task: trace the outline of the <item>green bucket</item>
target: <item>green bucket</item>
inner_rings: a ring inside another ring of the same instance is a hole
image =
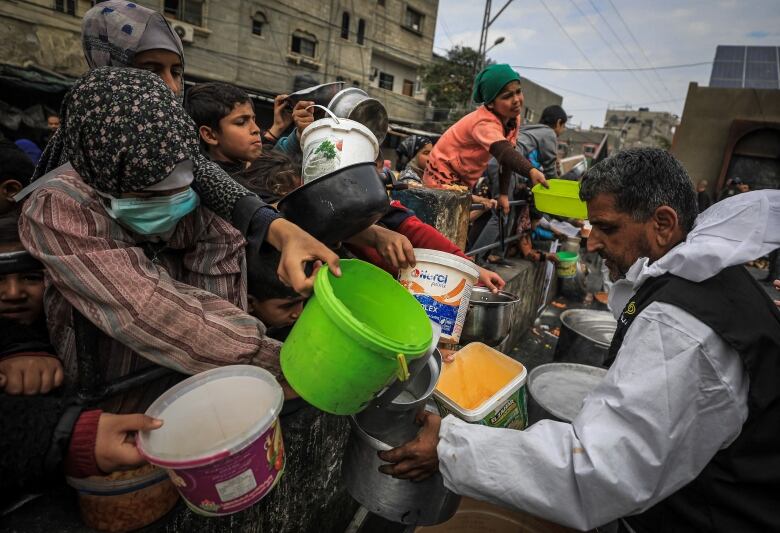
[[[396,378],[408,379],[407,363],[428,351],[432,341],[432,328],[424,309],[412,295],[386,272],[368,263],[358,260],[341,260],[342,277],[338,278],[332,275],[326,266],[320,269],[315,279],[314,293],[282,347],[281,366],[286,380],[302,398],[321,410],[338,415],[356,414],[379,392]]]
[[[557,268],[557,275],[561,278],[572,278],[576,276],[576,269],[578,258],[578,254],[574,252],[562,251],[556,254],[559,260]]]

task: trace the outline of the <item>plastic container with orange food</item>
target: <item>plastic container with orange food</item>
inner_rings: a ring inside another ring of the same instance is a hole
[[[440,378],[434,393],[434,398],[441,416],[451,414],[467,422],[494,427],[523,430],[527,425],[526,381],[527,371],[521,363],[482,343],[470,343],[455,353],[454,361],[443,365]]]

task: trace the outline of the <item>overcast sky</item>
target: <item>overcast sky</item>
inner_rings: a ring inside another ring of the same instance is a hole
[[[708,86],[711,64],[692,67],[630,72],[579,72],[533,70],[525,67],[594,68],[658,67],[713,61],[717,44],[780,46],[780,0],[514,0],[489,29],[488,46],[501,36],[506,40],[488,53],[489,58],[516,66],[521,75],[539,83],[563,96],[563,104],[574,125],[603,125],[606,107],[640,106],[681,115],[689,82],[694,81]],[[485,4],[484,0],[440,0],[434,51],[440,55],[454,45],[478,46],[481,22]],[[493,0],[493,15],[507,0]],[[576,43],[569,39],[555,20],[554,15]]]

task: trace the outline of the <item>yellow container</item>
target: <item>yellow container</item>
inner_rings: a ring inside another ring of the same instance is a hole
[[[526,381],[527,371],[522,364],[483,343],[470,343],[456,353],[453,362],[443,364],[441,376],[434,392],[434,398],[442,416],[452,414],[467,422],[496,427],[523,430],[527,425]]]
[[[548,179],[549,189],[545,188],[539,184],[535,185],[532,190],[534,197],[534,204],[537,210],[548,214],[570,218],[581,219],[587,219],[587,208],[586,203],[579,199],[580,183],[576,181],[557,179]]]

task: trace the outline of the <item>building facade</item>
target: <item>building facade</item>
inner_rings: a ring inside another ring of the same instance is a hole
[[[319,83],[339,81],[362,88],[386,105],[391,121],[412,125],[422,124],[425,116],[425,101],[418,74],[419,68],[431,61],[438,0],[326,0],[319,2],[296,0],[140,0],[140,4],[164,13],[185,45],[186,75],[192,81],[226,81],[268,97]],[[0,3],[0,61],[17,65],[33,64],[59,73],[75,76],[86,71],[79,35],[82,15],[96,2],[81,0],[9,0]]]

